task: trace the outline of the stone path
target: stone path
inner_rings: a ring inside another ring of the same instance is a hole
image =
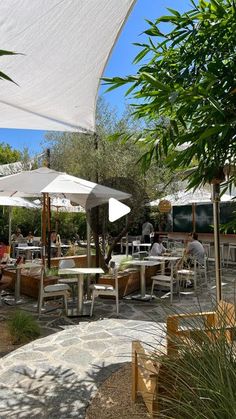
[[[214,281],[207,288],[201,288],[197,294],[190,291],[189,295],[174,298],[174,302],[171,307],[168,299],[159,299],[148,302],[141,302],[128,299],[120,301],[120,317],[116,318],[114,301],[97,299],[94,310],[95,315],[92,319],[86,318],[79,318],[69,319],[64,317],[60,308],[41,316],[40,323],[46,336],[20,348],[1,359],[0,374],[0,419],[36,418],[57,419],[84,418],[86,408],[99,385],[113,372],[120,367],[123,363],[131,360],[131,341],[137,339],[155,345],[164,340],[164,326],[166,317],[169,313],[205,310],[213,309],[215,294]],[[223,291],[224,298],[229,301],[235,301],[235,278],[234,269],[225,271],[223,280],[225,284]],[[14,308],[4,305],[0,306],[0,318],[7,318]],[[29,300],[21,309],[33,312],[33,301]]]
[[[131,341],[137,339],[154,344],[158,340],[164,339],[164,331],[160,325],[150,322],[116,319],[108,319],[95,322],[88,322],[75,326],[71,326],[62,331],[38,340],[18,349],[2,359],[0,370],[0,418],[7,418],[73,418],[84,418],[86,408],[91,398],[95,393],[98,387],[109,375],[120,367],[123,363],[131,360]]]

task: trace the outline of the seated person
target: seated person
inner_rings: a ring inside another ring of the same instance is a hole
[[[189,236],[189,241],[186,248],[185,253],[186,255],[190,255],[191,256],[195,259],[201,264],[204,264],[205,250],[202,244],[198,240],[198,234],[194,232]]]
[[[150,256],[160,256],[164,253],[165,253],[167,249],[163,246],[162,241],[159,235],[160,234],[155,233],[153,238],[153,242],[150,249]]]
[[[28,245],[32,245],[33,243],[34,237],[31,231],[29,231],[28,235],[26,237],[27,243]]]
[[[55,231],[57,230],[53,230],[52,232],[51,230],[51,237],[50,235],[51,241],[51,245],[53,246],[52,251],[52,255],[53,257],[57,256],[60,257],[61,255],[61,242],[60,235]]]
[[[22,236],[20,228],[17,228],[15,233],[13,235],[12,233],[11,240],[13,242],[18,243],[22,241],[23,238],[23,234]]]

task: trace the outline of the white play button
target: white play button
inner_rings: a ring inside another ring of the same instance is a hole
[[[113,222],[122,217],[130,212],[130,208],[128,206],[113,198],[110,198],[109,201],[109,221],[112,222]]]

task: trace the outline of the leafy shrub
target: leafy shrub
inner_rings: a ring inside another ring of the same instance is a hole
[[[56,267],[51,267],[53,268],[48,269],[50,268],[46,268],[46,272],[44,273],[46,273],[46,277],[55,276],[59,275],[58,274],[58,268]]]
[[[120,261],[118,269],[118,271],[123,271],[129,267],[128,261],[129,262],[133,260],[132,256],[126,256],[124,257],[120,260]]]
[[[19,311],[15,311],[11,318],[8,322],[8,325],[10,333],[13,339],[13,343],[15,344],[19,344],[28,342],[37,338],[40,336],[40,328],[37,322],[32,315],[23,311],[17,310]]]

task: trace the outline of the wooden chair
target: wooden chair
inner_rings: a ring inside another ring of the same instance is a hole
[[[68,293],[69,289],[70,289],[68,284],[56,284],[48,285],[44,287],[44,277],[45,269],[43,265],[36,265],[35,268],[31,268],[35,274],[39,273],[40,277],[40,285],[38,303],[38,312],[40,317],[42,309],[44,299],[46,298],[53,297],[59,297],[63,298],[65,310],[65,311],[67,315],[67,301]]]
[[[165,385],[163,389],[162,382],[168,383],[168,373],[161,361],[162,356],[178,357],[183,342],[191,344],[195,339],[199,339],[199,335],[205,335],[213,341],[221,337],[223,332],[228,341],[232,342],[236,324],[235,305],[224,301],[220,301],[215,311],[172,315],[168,316],[167,321],[167,338],[166,347],[159,348],[158,355],[155,360],[152,353],[146,351],[139,341],[132,341],[132,399],[134,403],[137,399],[137,395],[141,395],[152,418],[157,417],[160,411],[160,401],[164,391],[168,390]],[[185,319],[190,320],[196,318],[203,319],[205,328],[195,329],[192,327],[187,328],[180,325],[181,321]]]
[[[151,300],[153,296],[154,287],[157,285],[167,287],[170,289],[170,301],[172,304],[173,300],[173,295],[174,285],[176,284],[176,280],[174,277],[174,267],[172,263],[171,266],[171,271],[170,275],[160,274],[156,275],[151,277],[152,281],[151,296]]]
[[[58,283],[63,284],[67,284],[71,287],[72,291],[72,299],[74,302],[75,298],[75,288],[78,284],[77,276],[70,276],[68,275],[64,277],[59,279],[58,282]],[[74,259],[61,259],[59,262],[59,269],[73,268],[76,266],[75,263]]]
[[[152,419],[159,411],[159,400],[158,396],[159,392],[159,384],[160,380],[165,373],[165,371],[161,363],[154,363],[142,345],[140,341],[133,341],[132,344],[132,400],[135,404],[138,398],[138,395],[141,395],[148,411]]]
[[[219,303],[215,311],[192,313],[172,315],[167,317],[167,354],[171,356],[176,355],[178,352],[181,341],[188,341],[190,342],[200,338],[206,334],[211,339],[215,339],[223,333],[226,338],[229,342],[232,342],[234,332],[236,325],[236,313],[234,304],[226,302],[222,300]],[[201,320],[203,321],[203,325],[199,326]],[[183,320],[188,321],[183,325]]]

